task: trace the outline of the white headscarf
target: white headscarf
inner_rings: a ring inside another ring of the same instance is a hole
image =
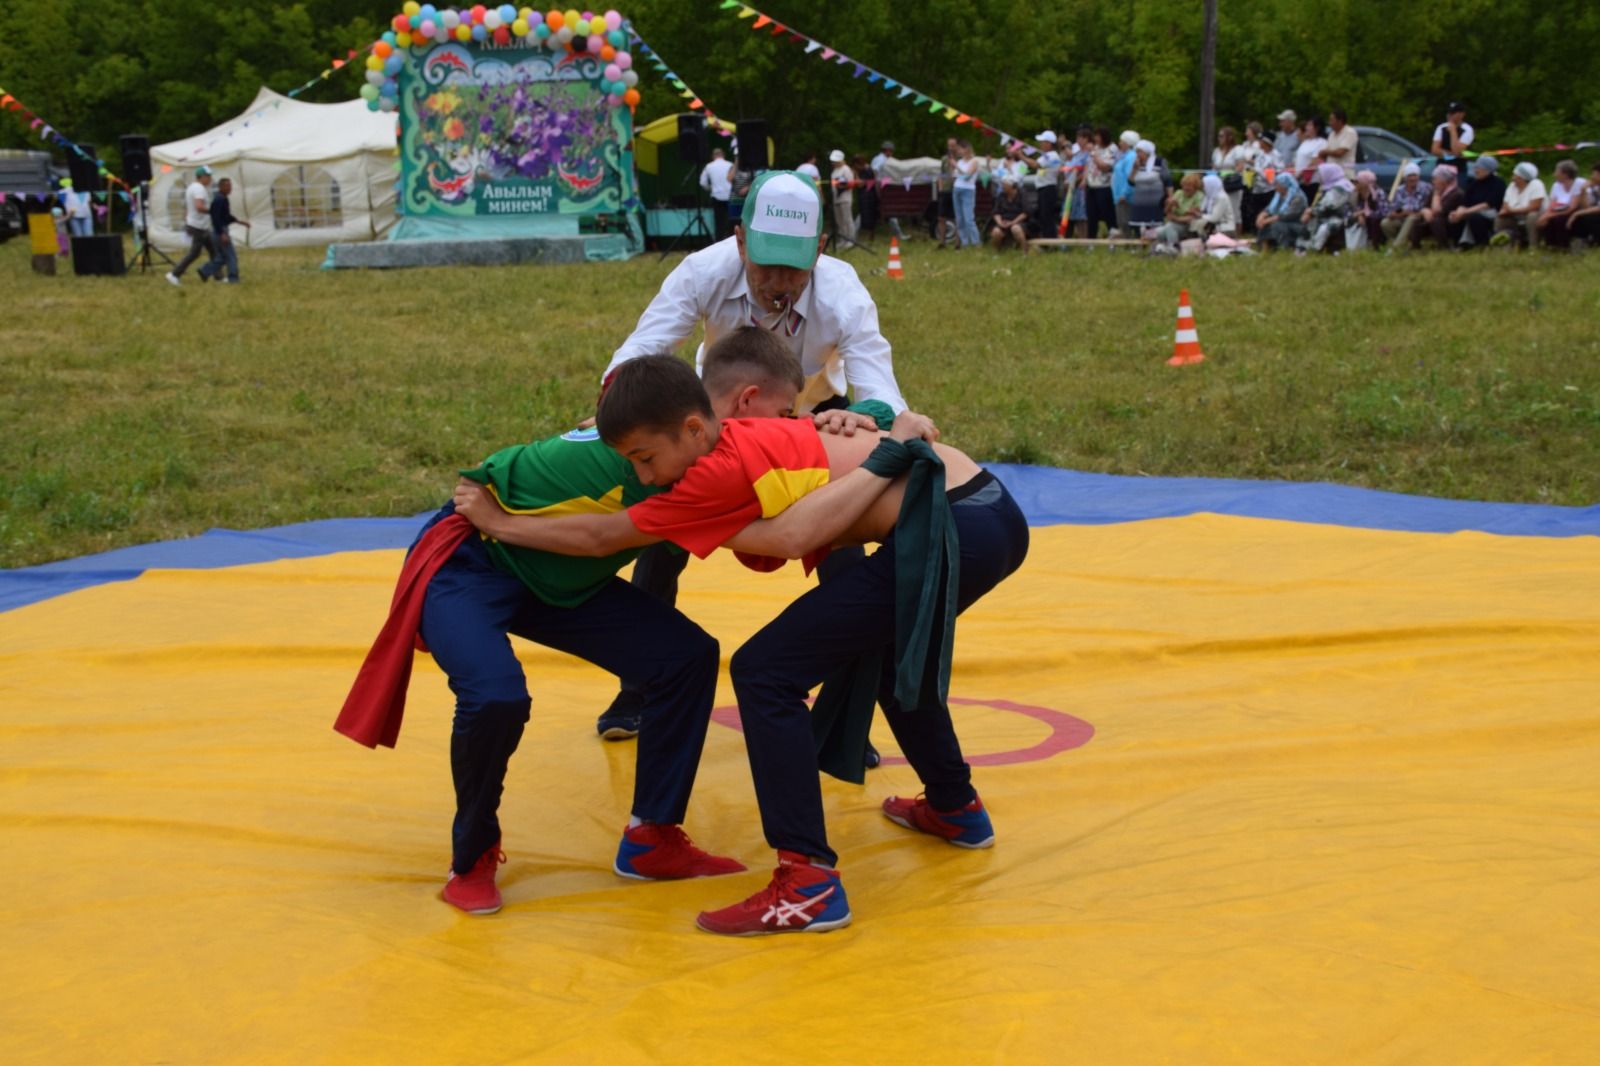
[[[1154,144],[1146,139],[1140,139],[1134,147],[1134,151],[1144,151],[1147,158],[1139,172],[1146,173],[1156,173],[1156,157]]]
[[[1136,131],[1130,130],[1126,130],[1119,136],[1119,143],[1123,149],[1130,150],[1134,149],[1140,139],[1140,135]]]
[[[1420,166],[1415,162],[1406,162],[1402,167],[1400,174],[1402,180],[1412,175],[1416,175],[1420,177],[1421,173]]]
[[[1219,198],[1225,195],[1223,180],[1220,176],[1208,173],[1203,178],[1204,201],[1202,207],[1203,213],[1209,214],[1215,206]]]
[[[1522,162],[1515,167],[1513,172],[1515,176],[1521,177],[1526,181],[1530,182],[1538,177],[1538,170],[1535,164],[1528,162]]]

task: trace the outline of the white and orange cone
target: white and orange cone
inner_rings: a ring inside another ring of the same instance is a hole
[[[897,238],[891,237],[891,246],[889,252],[887,275],[890,279],[904,280],[905,276],[901,262]]]
[[[1166,363],[1170,366],[1179,366],[1199,363],[1205,360],[1200,345],[1187,290],[1180,291],[1174,349],[1173,355]]]

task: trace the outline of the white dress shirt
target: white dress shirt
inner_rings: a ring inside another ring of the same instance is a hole
[[[771,328],[798,356],[807,383],[796,403],[797,412],[808,411],[824,399],[853,390],[855,400],[881,400],[899,413],[907,407],[894,378],[890,345],[880,332],[876,306],[851,265],[830,256],[819,256],[811,277],[797,304],[779,319],[769,310],[752,307],[745,267],[734,236],[687,256],[669,275],[627,339],[616,351],[605,373],[638,356],[673,352],[703,321],[706,336],[696,355],[697,368],[703,363],[705,347],[736,327],[753,324]]]
[[[700,180],[702,188],[709,190],[712,199],[725,202],[731,198],[732,189],[730,176],[734,165],[726,159],[714,159],[704,167]]]

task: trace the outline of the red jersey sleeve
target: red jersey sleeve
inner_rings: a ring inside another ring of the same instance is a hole
[[[706,557],[751,522],[762,516],[761,505],[739,458],[732,449],[717,449],[695,461],[668,492],[659,494],[630,507],[627,513],[639,531],[673,542],[701,558]]]

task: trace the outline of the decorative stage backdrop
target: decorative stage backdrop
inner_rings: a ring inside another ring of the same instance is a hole
[[[611,236],[596,244],[612,248],[620,237],[630,255],[642,248],[643,239],[632,151],[632,73],[619,66],[617,50],[603,37],[594,37],[601,47],[576,49],[557,37],[511,34],[508,22],[506,32],[468,39],[417,32],[388,49],[375,44],[375,63],[369,63],[369,105],[398,111],[400,122],[399,221],[392,236],[401,240]],[[599,15],[593,21],[599,31],[626,40],[617,16],[618,28],[609,31]],[[462,29],[474,17],[461,11]]]

